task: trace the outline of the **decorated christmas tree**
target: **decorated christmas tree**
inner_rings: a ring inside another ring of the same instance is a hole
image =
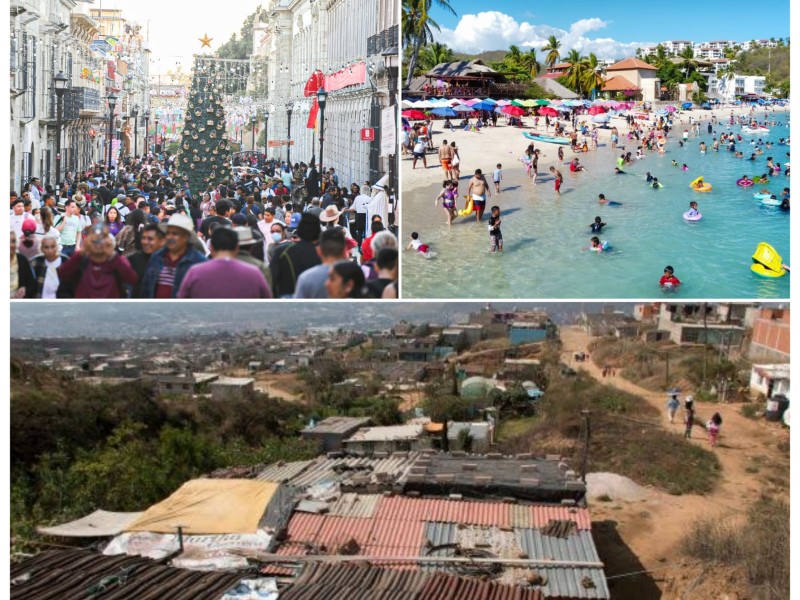
[[[229,168],[229,148],[225,133],[225,114],[221,99],[222,86],[219,82],[216,64],[211,61],[196,56],[181,142],[177,157],[177,165],[179,174],[187,184],[194,197],[199,197],[209,184],[215,184],[227,177]]]

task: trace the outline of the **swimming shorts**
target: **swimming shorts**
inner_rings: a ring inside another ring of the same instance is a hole
[[[558,191],[560,190],[561,185],[562,181],[560,178],[556,178],[555,181],[555,190]]]
[[[441,159],[441,165],[444,170],[450,170],[451,168],[451,159]]]
[[[418,250],[419,252],[424,254],[428,252],[429,250],[429,246],[425,244],[421,244],[418,248]]]
[[[414,159],[424,159],[425,155],[425,153],[423,153],[413,152],[413,155]]]
[[[472,196],[474,206],[476,212],[480,210],[481,211],[485,210],[486,201],[485,197],[477,195]]]

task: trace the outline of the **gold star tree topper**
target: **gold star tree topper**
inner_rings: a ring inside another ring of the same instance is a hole
[[[205,47],[209,47],[210,48],[211,41],[213,41],[213,38],[209,38],[206,33],[205,33],[203,38],[199,38],[199,40],[202,44],[201,48]]]

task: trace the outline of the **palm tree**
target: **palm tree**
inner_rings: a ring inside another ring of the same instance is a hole
[[[519,47],[515,45],[510,45],[509,50],[503,59],[511,65],[519,64],[521,53]]]
[[[402,6],[403,10],[401,24],[403,35],[403,42],[412,48],[408,64],[408,72],[405,87],[409,87],[412,80],[421,48],[426,43],[433,40],[433,29],[439,31],[439,26],[429,15],[432,6],[434,1],[438,7],[456,16],[455,10],[450,5],[449,0],[403,0]]]
[[[600,73],[601,67],[598,58],[594,53],[590,53],[588,58],[585,59],[585,74],[582,82],[587,94],[591,94],[593,90],[601,86],[603,82],[603,79]]]
[[[566,82],[569,87],[582,96],[585,89],[584,85],[586,78],[587,59],[581,55],[576,49],[572,49],[568,55],[564,59],[569,65],[565,73]]]
[[[437,65],[443,63],[451,62],[453,58],[453,51],[445,45],[438,42],[433,42],[422,47],[419,54],[418,61],[419,70],[428,71]]]
[[[541,69],[541,65],[538,60],[537,56],[537,52],[535,48],[531,48],[520,57],[520,63],[531,77],[534,78],[538,75]]]
[[[696,72],[699,64],[694,54],[694,49],[691,47],[686,47],[678,56],[683,59],[683,66],[686,68],[685,81],[688,81],[689,76],[694,72]]]
[[[547,53],[545,57],[545,64],[551,68],[557,63],[560,57],[559,50],[561,43],[554,35],[550,35],[547,42],[542,48],[542,51]]]

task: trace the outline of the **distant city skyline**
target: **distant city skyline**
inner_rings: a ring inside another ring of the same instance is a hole
[[[633,55],[638,47],[649,47],[668,40],[690,40],[696,42],[720,40],[748,41],[754,39],[784,38],[790,35],[789,2],[772,3],[769,20],[719,18],[720,6],[679,0],[666,5],[661,10],[644,14],[638,9],[622,11],[617,4],[600,4],[583,0],[571,2],[568,10],[537,10],[538,6],[528,9],[516,2],[498,0],[490,5],[476,0],[449,1],[457,13],[456,17],[433,4],[431,16],[441,27],[441,31],[434,30],[434,40],[447,45],[456,52],[477,53],[490,50],[503,50],[514,44],[524,50],[531,47],[541,48],[551,34],[562,42],[562,55],[574,48],[585,54],[593,52],[601,58],[617,59]],[[752,10],[752,4],[743,0],[733,0],[725,4],[726,15],[745,14]]]
[[[124,312],[120,311],[118,303],[25,302],[11,304],[11,338],[55,338],[64,337],[125,338],[168,337],[196,334],[231,333],[243,331],[274,330],[301,331],[309,327],[330,326],[364,330],[387,327],[402,320],[417,323],[453,324],[487,304],[482,302],[314,303],[232,303],[194,302],[187,304],[152,302],[138,302],[126,303]],[[491,302],[493,307],[503,310],[529,310],[544,309],[558,322],[568,315],[578,314],[582,309],[597,313],[606,305],[630,314],[636,303],[572,302]],[[59,327],[53,327],[53,321],[40,319],[43,313],[56,319]]]

